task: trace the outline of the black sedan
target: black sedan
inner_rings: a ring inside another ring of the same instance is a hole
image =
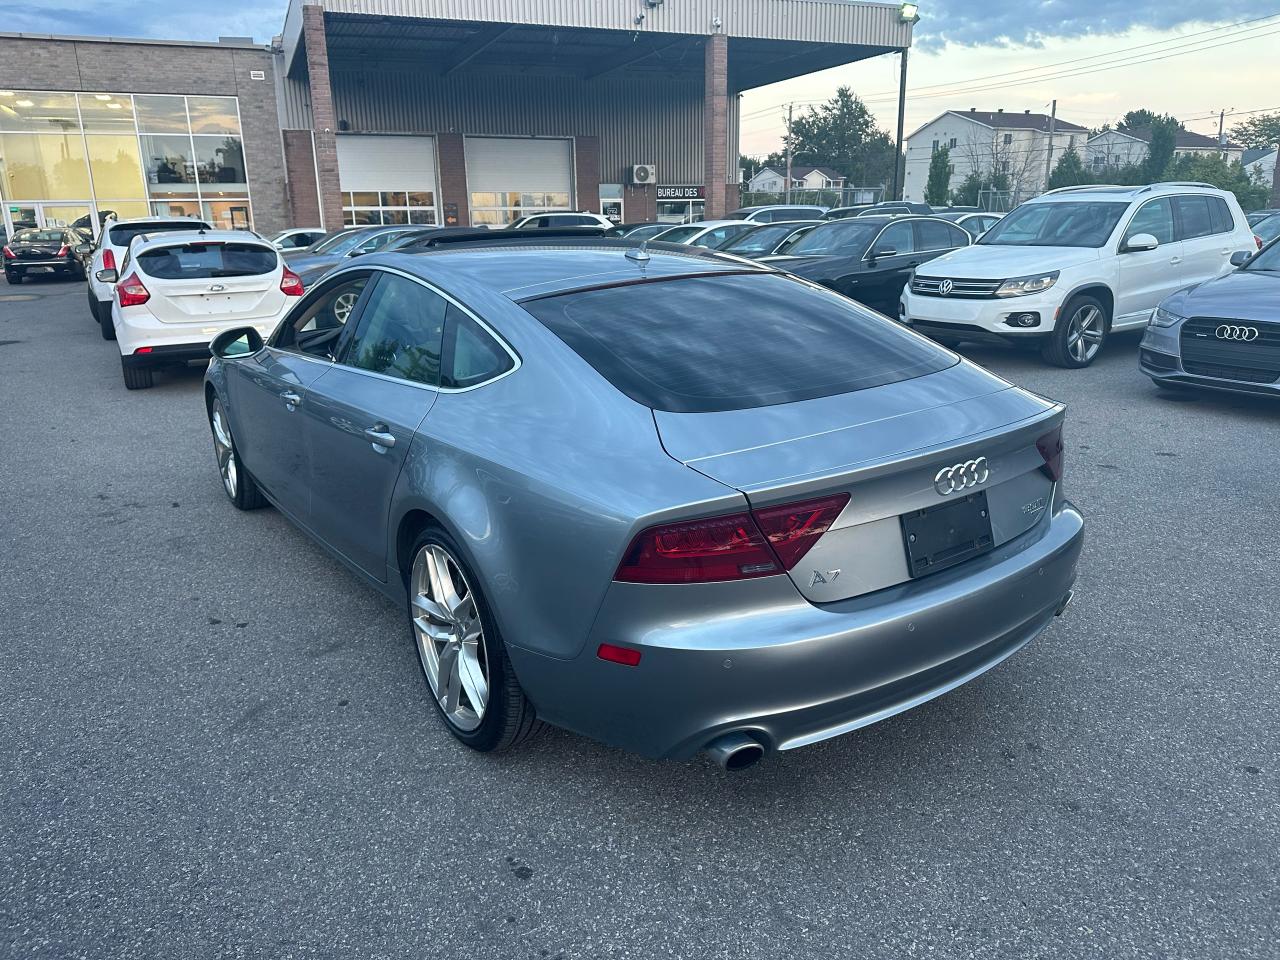
[[[764,261],[798,276],[819,283],[892,317],[896,317],[902,291],[916,267],[951,250],[972,244],[970,235],[957,225],[938,218],[917,216],[877,217],[862,216],[818,225],[794,242],[783,256],[765,257]]]
[[[731,237],[714,249],[752,259],[761,259],[767,256],[785,253],[791,244],[823,221],[819,220],[800,220],[763,224],[756,228]]]
[[[62,275],[80,279],[85,277],[85,261],[77,249],[86,242],[87,236],[68,227],[19,229],[2,250],[5,276],[9,284],[18,284],[29,275]]]

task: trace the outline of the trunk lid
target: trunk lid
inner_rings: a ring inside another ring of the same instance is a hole
[[[261,244],[186,243],[182,245],[148,249],[137,257],[136,267],[139,277],[151,296],[148,307],[157,320],[164,323],[191,323],[217,319],[221,321],[249,321],[277,315],[284,305],[285,295],[280,288],[282,270],[277,250]]]
[[[1035,442],[1060,423],[1063,408],[1015,387],[966,362],[932,374],[851,393],[767,407],[708,413],[653,413],[666,452],[691,468],[742,492],[755,510],[837,494],[848,494],[851,499],[831,526],[789,572],[799,591],[813,602],[832,602],[912,579],[903,531],[902,515],[942,506],[982,492],[990,521],[994,547],[1030,529],[1047,512],[1054,487]],[[981,459],[983,479],[944,495],[936,482],[940,471]]]

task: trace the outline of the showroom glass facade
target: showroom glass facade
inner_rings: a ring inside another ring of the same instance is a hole
[[[344,218],[347,226],[416,224],[434,225],[436,221],[435,194],[429,190],[413,191],[367,191],[343,192]]]
[[[252,216],[237,98],[7,90],[0,90],[0,190],[5,228],[10,232],[23,226],[83,225],[97,232],[97,223],[110,212],[121,219],[158,214],[200,216],[224,228],[251,228]]]
[[[504,226],[529,215],[546,212],[572,211],[569,192],[541,193],[497,192],[473,192],[470,196],[471,223],[476,226]]]

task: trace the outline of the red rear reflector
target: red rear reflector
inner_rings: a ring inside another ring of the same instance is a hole
[[[63,245],[58,252],[57,255],[60,258],[68,256],[69,252],[69,248],[67,245]]]
[[[600,659],[633,667],[638,665],[641,659],[641,651],[632,648],[628,648],[602,642],[598,648],[597,655]]]
[[[3,256],[7,259],[12,259],[16,258],[16,254],[12,251],[8,245],[3,246]]]
[[[638,583],[663,584],[726,581],[777,574],[783,571],[750,514],[743,513],[650,527],[635,536],[615,574],[615,580]]]
[[[1037,448],[1044,462],[1042,469],[1048,477],[1056,482],[1062,479],[1064,467],[1064,451],[1062,439],[1062,426],[1060,425],[1051,432],[1039,438],[1036,443]]]
[[[851,499],[848,492],[828,497],[752,511],[754,518],[786,570],[791,570],[830,527]]]
[[[103,251],[103,264],[102,269],[107,270],[113,270],[117,269],[114,251],[108,248]]]
[[[301,296],[304,292],[304,287],[301,278],[293,272],[286,266],[283,271],[280,288],[287,296]]]
[[[135,354],[148,354],[152,352],[154,348],[143,346],[145,347],[140,347],[135,350]]]
[[[117,284],[116,293],[120,307],[127,307],[145,304],[150,298],[150,294],[134,272]]]
[[[1264,246],[1264,242],[1261,237],[1255,235],[1254,238],[1256,245],[1259,250]]]

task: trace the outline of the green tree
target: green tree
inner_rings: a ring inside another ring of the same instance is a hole
[[[1230,127],[1229,135],[1231,140],[1251,148],[1264,148],[1280,143],[1280,112],[1257,115]]]
[[[1179,128],[1177,121],[1170,117],[1157,118],[1150,128],[1150,136],[1148,142],[1148,155],[1143,166],[1144,173],[1148,181],[1153,182],[1161,180],[1174,157],[1177,132]]]
[[[1127,111],[1116,125],[1118,129],[1143,130],[1153,127],[1157,122],[1168,117],[1145,108]]]
[[[977,172],[970,172],[952,193],[951,200],[953,206],[977,206],[979,199],[979,195],[985,184],[983,179]]]
[[[1263,207],[1268,203],[1271,185],[1263,180],[1251,178],[1238,159],[1228,162],[1216,154],[1185,154],[1174,159],[1165,172],[1165,177],[1169,179],[1203,182],[1234,193],[1242,208],[1247,211]]]
[[[882,184],[891,180],[894,160],[894,145],[888,134],[877,127],[874,118],[863,103],[847,86],[842,86],[829,101],[817,107],[811,107],[806,115],[796,118],[792,123],[793,165],[828,166],[845,176],[850,185]]]
[[[925,202],[933,206],[944,206],[947,202],[951,172],[949,147],[943,146],[933,153],[930,163],[925,193]]]
[[[1048,189],[1056,189],[1062,187],[1092,183],[1093,179],[1086,170],[1077,152],[1073,147],[1069,147],[1060,157],[1055,165],[1048,182]]]

